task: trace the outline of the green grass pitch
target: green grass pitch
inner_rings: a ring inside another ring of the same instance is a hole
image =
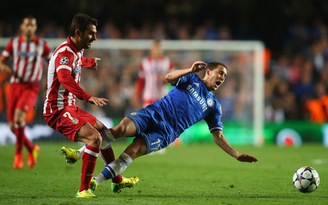
[[[62,142],[38,142],[41,147],[38,163],[34,169],[28,169],[26,163],[22,170],[16,170],[12,168],[14,145],[8,145],[0,147],[0,182],[1,186],[0,197],[0,204],[17,204],[46,205],[51,204],[66,205],[97,204],[160,205],[164,204],[171,205],[184,205],[195,204],[200,205],[211,204],[240,205],[252,204],[268,205],[301,204],[328,205],[328,148],[324,148],[321,144],[310,144],[295,148],[280,148],[273,145],[260,147],[242,146],[234,147],[241,152],[247,152],[258,157],[259,163],[241,163],[229,156],[214,144],[196,144],[167,148],[166,153],[149,155],[136,159],[128,169],[124,172],[123,176],[137,176],[141,179],[136,187],[129,189],[125,189],[119,194],[111,193],[110,188],[110,182],[105,182],[99,185],[95,193],[98,197],[94,199],[76,199],[75,194],[79,186],[81,164],[80,160],[75,165],[67,165],[59,151],[64,144],[77,149],[80,145],[64,141]],[[312,166],[318,171],[321,181],[319,188],[312,193],[304,194],[296,190],[292,184],[293,173],[300,167],[306,165]],[[112,144],[117,155],[123,151],[127,143],[122,141]],[[103,161],[99,158],[95,172],[97,175],[104,167]]]

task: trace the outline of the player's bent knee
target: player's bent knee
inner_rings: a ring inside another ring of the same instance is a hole
[[[95,131],[95,132],[90,133],[83,136],[80,135],[78,141],[81,141],[85,143],[90,146],[100,148],[100,147],[102,143],[102,138],[99,132]]]
[[[100,148],[100,147],[102,143],[102,138],[100,134],[98,133],[94,133],[96,134],[92,137],[91,141],[92,139],[92,144],[94,144],[94,146]]]

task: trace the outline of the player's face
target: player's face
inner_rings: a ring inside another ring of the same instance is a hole
[[[161,43],[157,42],[156,42],[152,44],[151,51],[151,57],[155,59],[159,58],[163,55],[163,51]]]
[[[91,25],[91,23],[83,33],[81,33],[81,42],[80,44],[82,48],[87,49],[91,48],[91,43],[97,39],[96,36],[97,30],[95,25]]]
[[[212,70],[209,76],[209,85],[211,90],[217,90],[224,82],[227,75],[227,70],[226,68],[222,66],[218,66],[216,69]]]
[[[32,38],[36,31],[37,27],[36,19],[32,18],[26,18],[23,21],[22,25],[21,23],[21,29],[22,33],[28,40]]]

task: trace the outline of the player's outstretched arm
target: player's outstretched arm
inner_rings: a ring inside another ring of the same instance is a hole
[[[212,132],[212,136],[214,137],[215,143],[227,153],[231,156],[235,158],[239,161],[244,162],[256,162],[258,161],[256,157],[253,156],[246,153],[240,153],[233,148],[228,142],[224,136],[222,131],[220,130],[216,130]]]
[[[82,57],[82,65],[80,65],[84,68],[86,68],[94,70],[98,70],[98,61],[102,59],[96,57],[92,58]]]
[[[170,72],[165,76],[165,80],[169,83],[173,85],[174,84],[175,84],[178,79],[183,76],[193,72],[198,72],[205,69],[206,67],[206,63],[202,61],[195,61],[190,68],[174,70]]]

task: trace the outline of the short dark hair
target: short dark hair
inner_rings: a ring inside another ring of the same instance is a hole
[[[75,30],[78,29],[82,32],[86,31],[89,24],[93,25],[98,26],[98,22],[97,19],[91,17],[86,14],[82,13],[79,13],[75,15],[72,20],[69,32],[69,36],[75,36]]]
[[[227,69],[228,69],[226,65],[224,63],[216,61],[217,62],[213,62],[207,63],[207,68],[211,70],[213,70],[219,66],[221,66]]]
[[[25,16],[24,15],[23,22],[24,20],[25,19],[35,19],[37,18],[33,15],[29,14]]]

